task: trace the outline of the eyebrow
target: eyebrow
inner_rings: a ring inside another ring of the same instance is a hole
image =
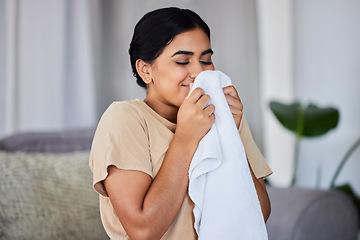
[[[170,57],[173,57],[177,55],[194,55],[194,53],[190,51],[188,51],[180,50],[176,52]],[[209,54],[213,54],[213,50],[211,48],[207,50],[206,50],[201,53],[202,56],[211,53]]]

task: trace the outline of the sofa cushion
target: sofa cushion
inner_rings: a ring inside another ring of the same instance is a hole
[[[92,175],[88,165],[89,151],[57,154],[49,153],[12,153],[0,151],[0,232],[0,239],[104,239],[108,238],[102,227],[99,211],[98,195],[92,188]]]
[[[95,130],[94,128],[85,128],[83,129],[79,129],[59,131],[39,132],[23,132],[11,135],[0,140],[0,150],[12,152],[18,152],[16,151],[27,152],[47,152],[60,153],[80,151],[90,150],[91,145]]]

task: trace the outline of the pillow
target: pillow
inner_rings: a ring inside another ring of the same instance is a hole
[[[92,187],[92,174],[88,165],[89,151],[58,154],[50,153],[12,153],[0,151],[0,239],[108,239],[101,223],[99,209],[98,196]]]

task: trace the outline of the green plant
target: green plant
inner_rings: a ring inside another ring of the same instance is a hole
[[[342,159],[339,165],[336,170],[334,175],[330,183],[330,189],[333,189],[341,191],[348,195],[352,200],[356,207],[358,212],[359,220],[360,220],[360,200],[356,195],[354,191],[349,183],[337,186],[335,186],[335,183],[337,178],[343,167],[348,160],[351,155],[360,145],[360,137],[359,137],[348,150]],[[359,222],[360,225],[360,221]]]
[[[332,107],[320,108],[313,104],[310,104],[305,107],[300,104],[299,102],[295,102],[290,104],[285,104],[275,101],[270,101],[270,108],[275,116],[284,127],[294,133],[296,137],[295,143],[294,160],[294,164],[293,177],[291,183],[292,187],[296,182],[297,178],[296,177],[299,158],[300,142],[303,137],[317,137],[323,135],[332,129],[336,128],[339,120],[339,111],[335,108]]]
[[[337,178],[343,167],[351,155],[356,149],[356,148],[360,146],[360,136],[348,150],[342,159],[339,165],[336,170],[334,175],[330,183],[330,188],[335,188],[335,182]]]

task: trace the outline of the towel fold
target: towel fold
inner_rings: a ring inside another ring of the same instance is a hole
[[[215,105],[215,121],[211,129],[201,140],[190,165],[189,172],[189,195],[194,203],[194,207],[193,211],[195,219],[194,226],[200,240],[223,239],[221,240],[232,239],[261,240],[268,239],[266,228],[260,205],[251,175],[244,148],[230,109],[228,105],[222,89],[232,84],[230,78],[220,71],[204,71],[197,76],[191,91],[198,87],[202,88],[211,98],[209,104]]]

